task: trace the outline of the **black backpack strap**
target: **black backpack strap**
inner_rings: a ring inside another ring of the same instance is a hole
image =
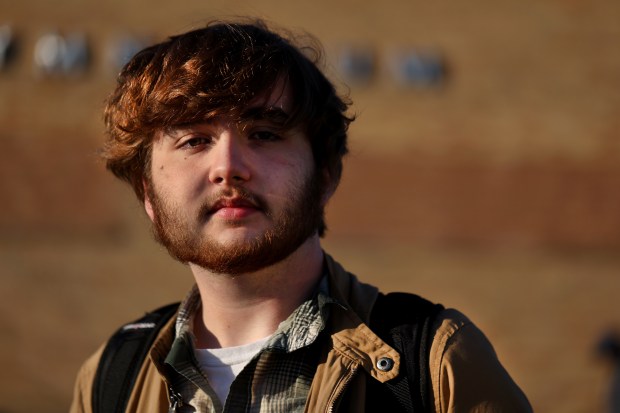
[[[150,348],[161,329],[178,310],[179,303],[174,303],[160,308],[147,314],[131,323],[124,325],[110,338],[101,356],[93,384],[92,395],[92,407],[94,413],[120,413],[124,412],[137,376]]]
[[[401,356],[401,373],[394,379],[382,384],[370,379],[366,398],[367,402],[367,411],[385,411],[415,413],[432,411],[432,404],[429,400],[431,384],[429,366],[429,353],[432,342],[431,331],[435,317],[444,307],[439,304],[435,304],[414,294],[400,293],[392,293],[385,295],[380,293],[371,314],[370,328],[385,341],[399,352]],[[391,396],[392,404],[391,409],[385,410],[385,400]]]

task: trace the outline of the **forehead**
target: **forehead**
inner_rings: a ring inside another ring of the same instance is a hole
[[[233,115],[226,114],[226,109],[221,113],[216,110],[201,120],[175,124],[169,126],[156,129],[154,136],[155,142],[165,135],[177,135],[179,131],[185,131],[185,130],[199,124],[208,124],[226,122],[238,123],[243,126],[256,121],[264,121],[269,122],[276,126],[286,129],[291,128],[296,129],[296,125],[287,125],[291,118],[291,113],[294,109],[294,101],[292,88],[286,80],[279,79],[272,86],[265,89],[254,97],[242,108],[235,110]]]
[[[290,114],[293,108],[293,95],[290,83],[281,78],[276,81],[272,87],[260,93],[248,103],[247,109],[258,108],[258,107],[267,108],[279,109],[288,114]]]
[[[291,119],[291,114],[294,109],[294,101],[292,88],[286,80],[278,79],[273,85],[268,87],[259,93],[242,107],[233,109],[232,113],[225,107],[211,111],[207,116],[201,118],[193,119],[187,122],[180,122],[165,126],[156,129],[154,136],[155,140],[161,136],[174,134],[173,132],[185,129],[194,125],[206,123],[231,122],[243,125],[257,121],[267,121],[273,123],[274,126],[278,126],[286,128],[288,123]]]

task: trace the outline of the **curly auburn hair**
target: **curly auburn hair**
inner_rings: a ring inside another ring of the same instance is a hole
[[[310,141],[317,171],[327,171],[330,182],[321,182],[324,189],[328,184],[334,189],[339,182],[342,171],[342,158],[347,152],[347,129],[353,118],[345,114],[350,103],[339,96],[334,87],[318,67],[321,60],[321,47],[317,40],[309,37],[311,44],[302,47],[296,46],[292,36],[277,33],[270,29],[261,20],[244,23],[213,22],[203,28],[187,32],[140,51],[125,65],[117,79],[117,85],[107,102],[104,113],[107,139],[101,152],[107,167],[117,177],[130,183],[139,200],[144,203],[144,180],[150,179],[150,162],[152,141],[155,131],[179,125],[200,122],[217,115],[237,116],[256,97],[273,88],[279,79],[284,79],[292,90],[293,109],[285,128],[300,127]]]

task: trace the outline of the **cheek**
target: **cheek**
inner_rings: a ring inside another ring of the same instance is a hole
[[[283,168],[283,174],[279,177],[283,187],[285,187],[284,191],[290,195],[288,196],[293,196],[299,192],[302,188],[306,187],[307,182],[311,180],[315,173],[315,166],[312,159],[305,158],[301,158],[294,161],[286,160],[286,168]]]
[[[282,182],[293,182],[302,180],[310,174],[314,172],[314,164],[312,158],[301,156],[282,156],[273,159],[262,169],[268,172],[267,173],[268,180],[277,179]]]
[[[160,192],[165,188],[167,188],[170,177],[168,172],[168,168],[166,166],[164,162],[158,162],[154,160],[151,169],[151,181],[153,186]]]
[[[157,146],[161,146],[156,144],[152,147],[150,165],[150,170],[151,180],[154,182],[160,182],[166,179],[166,176],[168,167],[165,159],[161,154],[161,149]]]
[[[307,174],[307,171],[313,171],[315,167],[314,157],[310,145],[305,142],[303,143],[297,143],[297,145],[292,145],[282,151],[271,156],[267,161],[273,165],[273,166],[295,175],[302,175]]]
[[[201,181],[201,174],[198,167],[192,164],[189,159],[175,159],[174,157],[154,156],[152,160],[151,174],[153,182],[160,188],[165,188],[166,192],[177,193],[181,189],[186,189],[194,187]]]

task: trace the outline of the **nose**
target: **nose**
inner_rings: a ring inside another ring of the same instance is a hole
[[[210,151],[211,165],[209,172],[209,181],[214,184],[221,185],[237,185],[249,180],[251,176],[249,166],[247,162],[245,150],[241,135],[231,130],[227,130],[222,133],[217,141]]]

